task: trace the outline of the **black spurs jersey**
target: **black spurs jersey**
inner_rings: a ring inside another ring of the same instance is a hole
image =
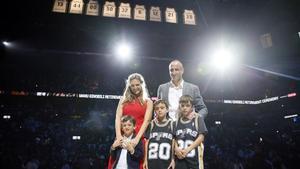
[[[199,134],[203,134],[207,133],[207,129],[205,124],[202,118],[197,114],[196,113],[193,119],[185,121],[181,118],[178,119],[175,123],[174,130],[175,134],[175,138],[178,144],[178,148],[184,149],[191,145],[197,138]],[[186,158],[182,159],[181,160],[176,158],[176,169],[197,169],[202,168],[201,165],[201,157],[202,153],[201,144],[187,154]]]
[[[168,120],[164,123],[162,124],[158,124],[157,120],[155,119],[153,120],[152,120],[147,130],[145,135],[146,139],[148,139],[147,153],[148,167],[150,169],[167,169],[170,164],[173,154],[172,146],[173,136],[173,124],[172,120]]]

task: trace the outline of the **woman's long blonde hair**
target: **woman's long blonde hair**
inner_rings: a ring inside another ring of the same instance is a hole
[[[149,97],[148,91],[146,87],[146,84],[142,75],[138,73],[134,73],[129,75],[126,81],[126,85],[123,96],[123,100],[122,104],[133,101],[136,98],[130,89],[130,82],[135,79],[139,81],[140,81],[142,89],[141,93],[141,97],[138,98],[142,106]]]

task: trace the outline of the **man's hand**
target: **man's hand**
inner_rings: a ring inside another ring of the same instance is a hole
[[[180,159],[186,158],[185,157],[183,154],[181,149],[177,148],[175,148],[175,155]]]
[[[182,149],[184,150],[181,150],[181,152],[184,157],[184,158],[188,156],[186,155],[190,152],[186,149]]]

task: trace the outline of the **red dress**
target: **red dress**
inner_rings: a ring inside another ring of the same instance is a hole
[[[125,103],[123,106],[123,114],[121,115],[129,115],[133,117],[136,121],[135,132],[137,135],[143,123],[147,107],[147,102],[146,102],[142,105],[138,99],[136,99],[131,102]],[[108,169],[112,169],[113,162],[111,158],[110,157],[108,165]],[[144,168],[142,166],[143,162],[141,159],[140,164],[140,169]],[[144,144],[143,136],[142,139],[142,140]]]
[[[123,107],[123,115],[129,115],[136,119],[136,126],[135,131],[137,135],[141,127],[144,120],[145,115],[147,106],[147,105],[146,101],[142,106],[141,104],[137,99],[133,101],[125,104]]]

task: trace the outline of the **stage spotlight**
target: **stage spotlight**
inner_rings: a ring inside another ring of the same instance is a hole
[[[221,121],[215,121],[216,126],[217,125],[221,125]]]
[[[284,116],[285,119],[294,118],[298,116],[298,114],[291,114],[293,115],[288,115]]]
[[[225,49],[221,49],[217,51],[213,54],[213,56],[211,62],[212,66],[219,70],[223,71],[228,69],[232,66],[234,61],[233,58],[234,60],[233,54],[229,51],[231,50]]]
[[[12,44],[10,42],[4,41],[3,40],[2,44],[7,47],[8,47]]]
[[[80,140],[80,136],[72,136],[72,140]]]
[[[11,116],[9,115],[3,115],[3,119],[11,119]]]
[[[131,56],[132,52],[132,50],[130,46],[130,45],[123,43],[122,43],[118,45],[116,51],[117,56],[123,58],[127,59]]]

